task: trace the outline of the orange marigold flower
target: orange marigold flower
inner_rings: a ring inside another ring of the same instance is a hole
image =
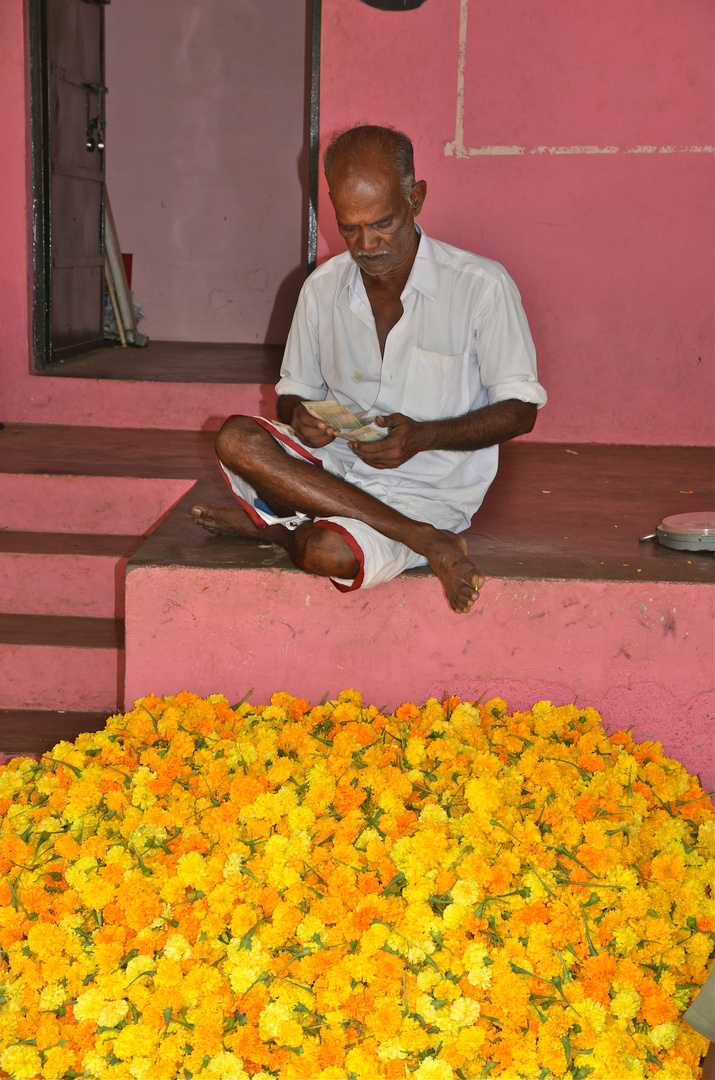
[[[601,755],[594,753],[586,753],[578,757],[576,763],[582,769],[591,772],[601,772],[605,771],[605,762]]]

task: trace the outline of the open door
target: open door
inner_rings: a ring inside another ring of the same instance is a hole
[[[102,345],[104,318],[104,243],[103,232],[105,116],[104,105],[104,4],[110,0],[30,0],[30,43],[33,171],[34,349],[35,369],[42,370],[47,364]]]

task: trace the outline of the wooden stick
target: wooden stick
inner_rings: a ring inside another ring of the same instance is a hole
[[[109,264],[122,320],[117,319],[118,327],[122,322],[128,340],[133,344],[136,331],[136,324],[131,297],[112,212],[107,190],[105,184],[104,201],[105,227],[105,249]]]
[[[108,258],[105,256],[105,266],[104,268],[105,278],[116,323],[122,347],[127,347],[127,340],[120,312],[114,283]]]

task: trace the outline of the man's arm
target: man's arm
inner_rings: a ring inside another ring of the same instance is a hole
[[[419,453],[430,450],[473,451],[507,441],[532,430],[536,421],[537,406],[531,402],[509,399],[455,418],[421,422],[415,421],[399,413],[386,417],[376,417],[375,426],[387,427],[389,432],[386,438],[373,443],[350,443],[351,447],[361,459],[375,468],[395,468]]]

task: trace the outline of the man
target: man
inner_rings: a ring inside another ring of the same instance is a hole
[[[454,612],[469,612],[485,579],[469,557],[465,540],[457,534],[467,528],[495,474],[499,443],[531,430],[546,395],[537,381],[533,346],[516,287],[500,265],[430,239],[414,224],[425,200],[426,182],[415,181],[412,146],[407,136],[385,127],[359,126],[335,138],[325,153],[325,170],[337,223],[349,251],[321,265],[303,285],[286,348],[277,390],[279,423],[251,417],[230,417],[216,438],[217,455],[237,501],[233,506],[192,508],[192,516],[210,532],[260,538],[282,545],[299,568],[328,577],[342,590],[370,587],[427,562],[441,582]],[[302,401],[335,399],[388,433],[375,442],[347,442],[303,406]]]

